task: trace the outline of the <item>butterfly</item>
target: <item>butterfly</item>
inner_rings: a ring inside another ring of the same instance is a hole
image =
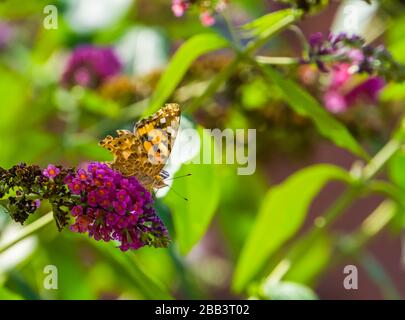
[[[178,104],[170,103],[159,109],[156,113],[149,117],[141,120],[136,123],[133,131],[125,130],[117,130],[118,137],[107,136],[98,144],[113,153],[114,158],[112,162],[108,163],[111,168],[118,171],[125,176],[135,176],[138,180],[147,190],[151,191],[166,186],[164,179],[167,179],[169,175],[163,168],[171,153],[178,131],[180,123],[180,108]]]

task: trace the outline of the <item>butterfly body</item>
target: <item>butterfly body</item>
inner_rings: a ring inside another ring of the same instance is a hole
[[[117,130],[118,137],[108,136],[101,141],[100,145],[110,151],[114,157],[113,161],[109,164],[113,169],[118,171],[125,176],[135,176],[138,180],[146,189],[151,190],[155,188],[161,188],[165,186],[164,180],[169,175],[162,169],[170,155],[179,128],[180,120],[180,109],[178,104],[171,104],[167,104],[150,117],[143,119],[136,123],[133,132],[128,130]]]

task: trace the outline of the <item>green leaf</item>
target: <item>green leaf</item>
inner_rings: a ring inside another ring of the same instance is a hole
[[[400,187],[405,190],[405,151],[401,151],[396,153],[393,157],[388,163],[388,174],[391,180]]]
[[[258,210],[262,199],[263,199],[268,187],[263,174],[259,170],[253,175],[237,175],[235,167],[227,165],[221,168],[221,178],[227,183],[221,191],[221,198],[219,206],[218,215],[219,222],[224,236],[227,240],[228,246],[233,256],[238,256],[240,252],[244,242],[250,231],[254,221],[254,215]]]
[[[93,246],[98,249],[101,254],[108,260],[109,264],[113,266],[115,270],[118,270],[120,276],[130,287],[134,288],[146,299],[169,300],[173,298],[166,288],[158,280],[151,278],[147,272],[142,269],[138,263],[137,257],[131,252],[122,252],[112,243],[100,243],[89,238],[89,243]]]
[[[0,287],[0,300],[22,300],[23,298],[19,295],[16,293],[15,293],[4,287]]]
[[[8,215],[10,214],[8,209],[2,205],[0,205],[0,215]]]
[[[242,30],[246,31],[247,35],[257,37],[263,38],[267,38],[282,29],[286,23],[288,24],[294,21],[303,13],[299,10],[293,9],[284,9],[269,13],[254,20],[242,26]]]
[[[405,83],[388,83],[383,89],[380,95],[380,98],[382,102],[384,102],[401,101],[405,99]]]
[[[394,39],[388,47],[389,52],[390,52],[396,61],[400,63],[405,63],[404,53],[405,51],[405,44],[403,40],[403,33],[405,30],[405,24],[402,20],[401,25],[398,25],[398,23],[394,24],[390,29],[391,31],[391,29],[395,30],[400,33],[400,35],[398,39]]]
[[[243,26],[244,31],[245,29],[247,37],[255,37],[247,45],[245,53],[252,54],[256,50],[262,46],[272,37],[276,34],[280,32],[296,21],[302,16],[303,12],[302,10],[292,9],[286,9],[270,13],[255,20]]]
[[[151,99],[150,105],[145,111],[145,115],[150,114],[156,111],[166,102],[182,79],[189,67],[195,59],[204,54],[213,51],[227,47],[229,44],[225,38],[213,33],[207,33],[205,34],[200,34],[192,37],[185,42],[177,51],[172,58],[167,68],[157,84],[157,87]]]
[[[298,258],[298,260],[293,263],[288,271],[283,278],[285,280],[308,285],[312,284],[316,277],[329,263],[332,252],[332,246],[331,239],[325,234],[318,238],[316,242],[312,244],[306,252]],[[300,252],[302,247],[305,247],[308,240],[304,239],[304,241],[296,242],[292,248],[292,252],[296,251],[296,250]]]
[[[239,293],[262,267],[266,261],[281,245],[295,234],[302,225],[305,219],[308,208],[314,197],[329,180],[339,180],[350,181],[350,177],[348,173],[339,167],[325,164],[321,164],[306,168],[294,174],[281,184],[270,189],[265,196],[258,214],[249,236],[246,241],[236,267],[233,282],[233,288]]]
[[[320,133],[340,147],[344,148],[361,157],[368,159],[369,157],[362,147],[357,142],[347,129],[347,128],[334,118],[320,105],[316,99],[309,94],[295,82],[282,75],[277,71],[267,66],[261,66],[263,73],[275,84],[280,88],[283,93],[284,100],[298,113],[311,119],[314,123]]]
[[[387,169],[390,180],[394,182],[401,190],[405,190],[405,152],[401,150],[401,151],[397,152],[388,163]],[[396,213],[393,218],[390,225],[393,232],[397,233],[401,231],[405,228],[405,212],[398,208]]]
[[[172,188],[163,201],[171,208],[176,236],[180,251],[184,255],[188,253],[192,248],[204,235],[218,206],[220,197],[220,181],[218,169],[216,166],[209,164],[183,164],[181,168],[175,175],[179,176],[191,173],[192,175],[183,179],[174,180]],[[206,137],[202,139],[201,149],[204,143],[209,143],[211,139]],[[189,201],[183,200],[178,194],[184,195]],[[204,133],[200,130],[200,138]]]
[[[314,291],[310,288],[301,284],[296,283],[292,282],[279,282],[275,283],[268,283],[264,284],[262,289],[261,296],[268,299],[273,300],[317,300],[318,298]]]
[[[73,246],[60,236],[47,243],[47,252],[49,256],[49,264],[55,265],[57,267],[58,275],[58,289],[57,293],[60,299],[72,299],[96,299],[96,295],[84,272],[82,263],[78,256],[74,246]]]

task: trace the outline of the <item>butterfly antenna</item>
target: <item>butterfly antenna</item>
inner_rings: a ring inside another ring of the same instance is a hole
[[[169,189],[173,191],[176,195],[183,199],[183,200],[188,201],[188,198],[185,197],[178,193],[174,188],[169,185],[166,185]]]
[[[179,179],[177,178],[182,178],[193,175],[190,173],[187,174],[183,175],[174,177],[172,178],[168,178],[164,179],[165,181],[170,180]]]

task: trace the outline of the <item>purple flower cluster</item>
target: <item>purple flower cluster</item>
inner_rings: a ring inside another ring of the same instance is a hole
[[[47,168],[42,171],[42,174],[46,177],[50,179],[52,179],[56,177],[60,172],[60,169],[54,165],[50,164],[49,164]]]
[[[311,35],[309,42],[310,47],[308,55],[309,57],[307,61],[304,59],[303,63],[316,63],[319,69],[324,72],[329,72],[336,63],[345,63],[350,64],[352,73],[365,73],[382,77],[387,80],[391,80],[400,81],[405,80],[405,67],[395,61],[388,51],[382,46],[373,47],[365,44],[364,38],[354,35],[350,36],[344,33],[336,34],[329,33],[326,37],[320,32]]]
[[[345,111],[352,106],[359,102],[364,102],[377,103],[380,91],[384,88],[385,82],[383,78],[371,76],[359,84],[354,80],[356,80],[351,70],[351,65],[347,63],[341,63],[334,65],[330,74],[330,80],[324,96],[324,103],[326,108],[333,113],[337,113]]]
[[[405,68],[394,60],[387,50],[383,46],[373,47],[366,45],[365,41],[361,37],[354,35],[350,36],[344,33],[336,34],[330,33],[326,36],[320,32],[314,34],[310,37],[309,44],[308,60],[304,59],[302,63],[315,63],[320,71],[325,73],[329,73],[329,82],[324,95],[324,103],[326,108],[330,111],[336,113],[344,111],[355,104],[360,101],[365,101],[373,103],[377,102],[380,91],[385,86],[386,81],[393,80],[398,81],[405,80]],[[355,74],[369,74],[370,77],[359,84]]]
[[[203,25],[208,27],[213,25],[216,21],[214,15],[219,12],[223,11],[226,7],[228,3],[228,0],[204,0],[200,1],[186,0],[172,0],[172,9],[173,13],[176,17],[180,17],[184,15],[187,10],[189,10],[193,6],[197,6],[200,13],[200,20]]]
[[[87,233],[96,240],[110,241],[115,240],[120,242],[119,248],[123,251],[130,249],[137,249],[145,245],[149,245],[157,247],[166,247],[169,242],[168,232],[160,219],[155,213],[151,194],[139,183],[135,177],[125,177],[105,164],[101,163],[89,163],[87,170],[79,169],[73,174],[66,177],[65,181],[71,193],[80,197],[80,202],[72,208],[71,213],[75,220],[70,229],[75,232]]]
[[[32,214],[38,209],[41,204],[41,200],[47,200],[52,208],[55,222],[60,232],[68,223],[69,219],[69,211],[76,203],[76,199],[72,197],[70,192],[63,180],[74,171],[70,168],[64,168],[61,166],[57,166],[50,164],[45,170],[36,165],[28,165],[24,163],[20,163],[7,170],[0,167],[0,197],[4,201],[3,205],[14,221],[24,223],[28,218]]]
[[[96,88],[104,82],[108,78],[121,72],[122,67],[121,63],[111,47],[99,47],[88,45],[84,45],[76,48],[71,55],[65,68],[62,78],[62,83],[65,87],[69,88],[76,85],[92,88]]]
[[[309,43],[310,47],[309,56],[311,62],[315,62],[321,71],[327,72],[330,70],[327,66],[326,60],[332,56],[335,59],[329,59],[333,62],[346,62],[355,65],[360,65],[363,61],[365,57],[361,49],[364,45],[364,41],[362,38],[355,35],[349,36],[343,33],[337,34],[329,33],[325,38],[324,33],[318,32],[310,36]]]

